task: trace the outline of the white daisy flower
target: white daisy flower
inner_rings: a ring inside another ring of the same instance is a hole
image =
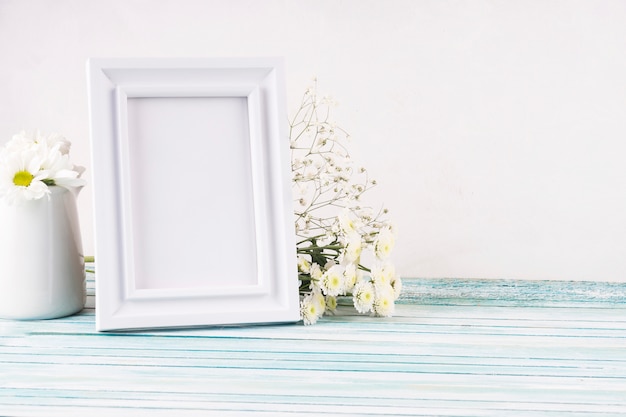
[[[360,313],[367,313],[372,311],[373,306],[375,298],[375,292],[373,284],[370,282],[365,280],[361,280],[354,286],[353,293],[353,302],[356,310]]]
[[[51,180],[51,184],[66,187],[79,187],[85,185],[85,180],[79,178],[80,174],[85,170],[81,167],[77,167],[70,163],[68,154],[63,154],[59,148],[62,144],[56,144],[49,151],[42,155],[44,158],[41,165],[41,169],[48,171],[48,179]]]
[[[33,200],[41,198],[50,192],[47,185],[44,181],[48,176],[49,172],[41,170],[41,157],[35,150],[23,149],[20,152],[4,153],[0,164],[0,195],[5,196],[9,204],[29,200]]]
[[[71,142],[64,137],[58,134],[53,133],[45,137],[40,135],[37,131],[37,138],[34,140],[39,143],[45,143],[49,150],[50,149],[57,148],[62,155],[68,155],[71,147]]]

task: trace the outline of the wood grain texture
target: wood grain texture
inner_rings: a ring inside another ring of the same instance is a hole
[[[501,281],[405,280],[405,291],[393,318],[373,318],[356,314],[342,306],[338,315],[326,317],[313,327],[300,325],[225,327],[98,334],[94,329],[94,308],[86,308],[81,314],[58,320],[22,322],[0,320],[0,416],[242,416],[309,416],[326,415],[349,416],[626,416],[626,285],[591,283],[556,283]],[[93,307],[93,285],[89,284],[90,302]]]

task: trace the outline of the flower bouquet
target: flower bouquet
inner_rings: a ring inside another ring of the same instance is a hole
[[[376,212],[370,207],[363,205],[362,196],[367,190],[376,185],[376,181],[369,179],[366,168],[356,168],[347,150],[349,135],[330,120],[330,109],[336,103],[329,97],[318,97],[315,85],[305,91],[300,107],[290,122],[290,140],[294,195],[295,199],[295,221],[300,289],[300,305],[301,317],[305,325],[314,324],[322,315],[335,313],[337,306],[337,296],[350,297],[356,311],[377,316],[391,316],[394,312],[394,304],[401,291],[401,282],[389,257],[394,246],[396,230],[387,217],[388,210],[383,208]],[[371,265],[365,267],[368,255]]]
[[[69,158],[70,142],[62,136],[55,134],[45,136],[37,132],[31,136],[22,131],[11,139],[0,151],[0,197],[4,197],[9,204],[13,204],[31,200],[36,200],[50,195],[50,186],[56,185],[66,188],[85,186],[85,181],[79,177],[85,169],[71,164]]]

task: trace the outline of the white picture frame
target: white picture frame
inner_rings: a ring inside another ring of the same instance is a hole
[[[283,60],[278,58],[188,59],[138,59],[90,59],[87,64],[88,78],[95,232],[96,292],[96,327],[98,331],[238,324],[293,322],[299,320],[299,302],[290,172],[289,145],[286,122]]]

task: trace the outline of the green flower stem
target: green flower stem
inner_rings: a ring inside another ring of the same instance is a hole
[[[298,253],[302,253],[315,252],[326,250],[325,249],[338,251],[344,248],[344,246],[342,245],[327,245],[325,246],[310,246],[301,248],[297,248]]]
[[[298,244],[295,245],[299,245],[308,241],[314,241],[317,239],[325,236],[325,234],[321,234],[319,235],[310,237],[296,243]]]
[[[317,279],[313,278],[309,275],[303,274],[299,274],[299,279],[303,281],[317,281]]]

